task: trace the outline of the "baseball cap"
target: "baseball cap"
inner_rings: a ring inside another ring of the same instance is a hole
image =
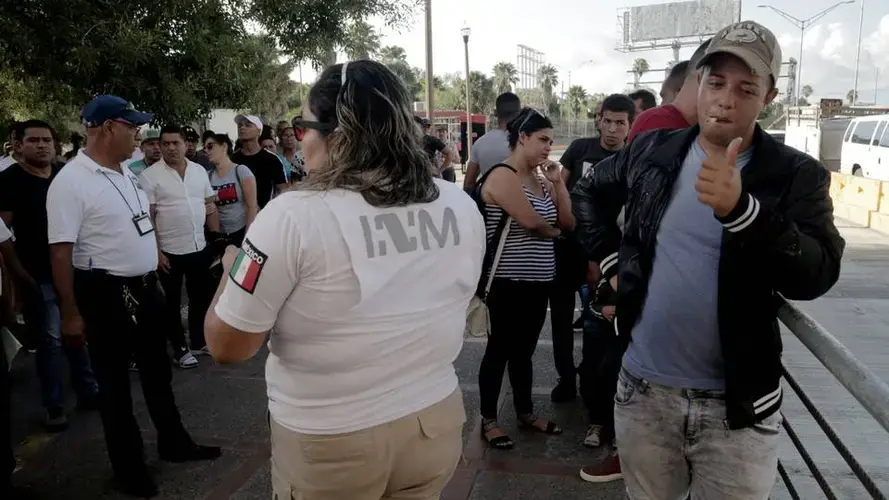
[[[741,59],[750,69],[753,74],[759,76],[773,76],[773,85],[781,71],[782,55],[780,46],[774,34],[769,30],[758,23],[751,21],[744,21],[729,25],[720,30],[712,39],[706,53],[697,66],[702,67],[715,54],[725,53],[733,55]]]
[[[143,137],[141,142],[144,143],[149,141],[158,140],[160,139],[160,131],[156,129],[149,129],[144,132]]]
[[[263,124],[261,120],[258,116],[252,115],[239,114],[235,118],[235,122],[237,123],[241,121],[245,120],[249,122],[254,125],[257,129],[262,130],[263,128]]]
[[[199,142],[200,140],[200,136],[194,128],[187,125],[181,128],[186,141]]]
[[[120,97],[112,95],[99,95],[87,104],[81,111],[81,118],[84,125],[89,128],[101,126],[106,120],[122,119],[134,125],[140,126],[150,122],[153,117],[152,113],[145,113],[137,111],[131,103]]]

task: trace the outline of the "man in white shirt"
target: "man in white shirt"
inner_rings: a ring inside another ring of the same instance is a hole
[[[182,424],[171,386],[172,374],[167,356],[162,317],[163,299],[157,278],[158,250],[148,211],[148,198],[131,172],[121,165],[132,153],[136,128],[152,119],[152,115],[136,111],[130,103],[116,96],[100,95],[85,106],[81,114],[89,139],[86,147],[60,171],[50,187],[47,198],[48,241],[51,246],[53,279],[60,302],[63,334],[66,342],[76,344],[88,339],[93,366],[99,382],[100,409],[109,457],[117,481],[115,486],[124,493],[143,498],[157,496],[158,490],[144,463],[144,449],[138,424],[133,413],[129,369],[130,356],[135,356],[146,404],[157,432],[158,451],[162,460],[176,462],[215,459],[221,454],[220,448],[199,446],[193,442]]]
[[[521,103],[518,96],[510,92],[506,92],[497,97],[495,107],[495,113],[498,119],[498,128],[487,132],[471,146],[470,158],[464,178],[464,189],[469,190],[475,187],[478,180],[483,175],[493,166],[504,161],[510,154],[508,139],[507,124],[521,111]]]
[[[166,295],[166,318],[168,336],[174,351],[174,359],[181,368],[195,368],[198,363],[186,342],[181,320],[181,290],[184,277],[189,300],[188,309],[189,335],[192,349],[197,353],[207,353],[203,330],[203,320],[211,298],[210,263],[209,255],[206,251],[205,226],[213,233],[219,233],[219,220],[215,202],[215,193],[204,168],[186,159],[186,147],[184,133],[178,126],[164,126],[160,135],[162,159],[145,170],[138,179],[148,196],[151,216],[156,231],[160,277]]]

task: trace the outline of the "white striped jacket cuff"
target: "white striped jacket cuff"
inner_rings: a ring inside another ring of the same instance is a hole
[[[746,206],[738,217],[732,220],[722,222],[726,230],[733,233],[739,232],[747,228],[753,223],[760,212],[760,203],[756,198],[749,194],[746,194]]]

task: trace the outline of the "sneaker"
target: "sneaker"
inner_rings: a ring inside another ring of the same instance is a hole
[[[571,381],[560,378],[556,386],[551,393],[551,401],[555,403],[566,403],[575,400],[577,396],[577,390],[573,378]]]
[[[593,424],[588,427],[583,443],[584,446],[592,448],[599,447],[601,443],[602,425]]]
[[[195,356],[210,356],[211,354],[208,346],[204,345],[206,346],[201,347],[203,348],[191,350],[191,354]]]
[[[46,412],[45,427],[48,432],[55,433],[62,432],[68,429],[69,424],[63,408],[49,408]]]
[[[189,352],[187,352],[178,358],[174,358],[174,362],[182,369],[189,369],[196,368],[199,364],[197,359]]]
[[[580,476],[583,481],[594,483],[602,483],[614,481],[622,478],[619,457],[616,453],[610,453],[602,460],[595,464],[583,467],[580,471]]]
[[[138,372],[139,370],[138,366],[136,362],[137,361],[131,361],[129,366],[129,370],[132,372]]]

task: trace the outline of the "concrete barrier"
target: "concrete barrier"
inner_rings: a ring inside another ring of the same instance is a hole
[[[836,172],[831,172],[832,177],[829,192],[834,204],[834,212],[835,216],[873,229],[882,233],[889,234],[889,182],[885,182]]]

